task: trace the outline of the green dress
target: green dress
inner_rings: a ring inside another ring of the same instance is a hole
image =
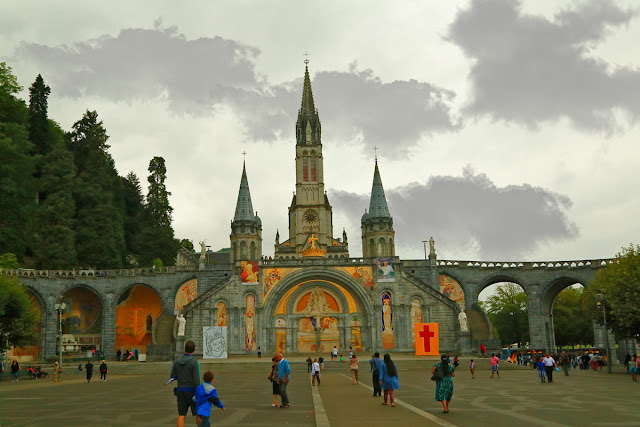
[[[442,400],[450,401],[452,397],[453,391],[453,383],[451,375],[446,375],[442,380],[436,381],[436,387],[435,400],[438,401],[444,401]],[[451,365],[448,366],[450,373],[454,372],[454,367]],[[441,363],[438,363],[434,366],[438,369],[441,369]]]

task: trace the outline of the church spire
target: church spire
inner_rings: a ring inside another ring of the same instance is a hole
[[[243,170],[242,175],[236,207],[234,218],[234,222],[237,221],[241,221],[245,220],[252,221],[254,220],[254,213],[251,198],[247,176],[246,172],[246,168],[243,161]]]
[[[301,105],[296,124],[296,139],[298,145],[316,145],[320,144],[321,128],[318,113],[315,108],[309,73],[308,66],[308,60],[305,60],[305,72]]]
[[[374,177],[372,187],[369,211],[368,213],[370,218],[390,218],[390,215],[385,195],[379,170],[377,160],[376,158],[375,164]]]

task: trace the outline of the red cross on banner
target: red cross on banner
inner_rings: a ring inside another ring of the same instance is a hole
[[[439,355],[439,323],[416,323],[414,326],[416,355]]]

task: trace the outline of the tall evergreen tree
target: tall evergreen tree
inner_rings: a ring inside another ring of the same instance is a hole
[[[50,87],[45,84],[41,75],[39,74],[29,90],[30,95],[29,102],[29,139],[34,145],[34,150],[36,154],[43,156],[47,154],[52,150],[54,142],[53,137],[48,119],[48,97],[51,92]]]
[[[148,177],[149,186],[147,198],[147,206],[154,224],[160,226],[170,226],[172,219],[172,212],[173,208],[169,205],[168,197],[171,193],[167,191],[165,183],[167,169],[166,171],[165,160],[161,157],[154,157],[150,162],[148,170],[150,174]]]
[[[113,160],[107,151],[109,147],[107,144],[108,136],[96,111],[87,111],[81,120],[74,123],[72,132],[69,133],[69,144],[73,153],[78,174],[75,196],[77,209],[76,218],[76,246],[78,261],[81,265],[102,268],[120,268],[124,263],[126,252],[123,213],[122,184],[117,174]]]
[[[32,221],[35,215],[36,202],[35,197],[37,189],[33,176],[35,169],[34,159],[30,154],[33,148],[28,139],[28,110],[24,101],[18,99],[17,95],[22,89],[9,66],[3,62],[0,66],[0,253],[14,253],[22,262],[28,251],[28,244],[32,239]]]
[[[125,238],[128,260],[132,265],[139,261],[139,246],[140,232],[144,229],[146,219],[145,212],[144,197],[142,193],[142,188],[138,177],[131,171],[126,177],[122,179],[125,216]]]
[[[40,202],[38,208],[38,221],[35,233],[36,245],[33,249],[36,259],[36,267],[46,269],[71,268],[77,266],[77,260],[75,244],[74,218],[76,211],[73,194],[76,177],[76,168],[73,161],[73,156],[62,143],[62,135],[60,135],[60,140],[43,159],[40,183],[39,187],[46,196]],[[57,133],[62,134],[62,130],[56,129]]]

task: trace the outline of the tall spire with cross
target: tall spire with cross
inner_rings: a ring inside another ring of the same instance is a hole
[[[301,107],[299,111],[296,126],[296,139],[297,145],[317,145],[321,144],[321,127],[318,112],[315,108],[308,67],[309,60],[305,59],[305,71]]]
[[[366,210],[361,219],[362,239],[363,257],[367,258],[386,257],[391,257],[395,256],[395,233],[393,229],[393,220],[390,214],[381,178],[376,155],[373,181],[369,209],[368,213]]]

